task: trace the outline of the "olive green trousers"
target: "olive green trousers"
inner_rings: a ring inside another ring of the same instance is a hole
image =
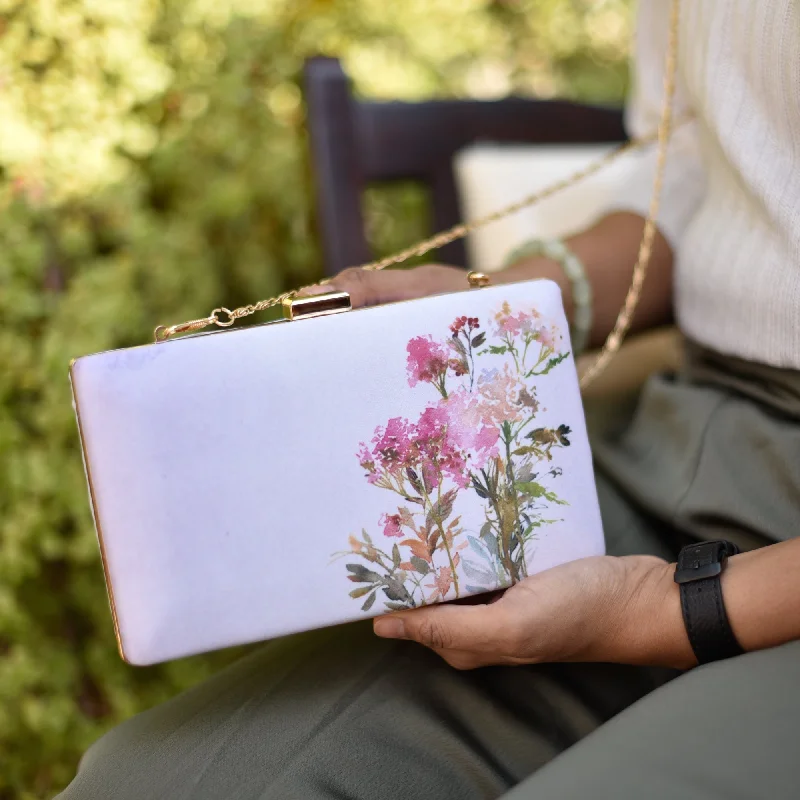
[[[207,682],[112,729],[89,750],[61,800],[505,800],[646,798],[654,800],[800,798],[800,641],[685,672],[600,664],[563,664],[456,671],[416,643],[378,640],[368,624],[355,624],[271,642]],[[620,407],[588,410],[590,422],[602,418],[606,434],[593,443],[608,550],[611,554],[649,553],[673,559],[685,540],[725,537],[751,548],[788,538],[800,531],[800,375],[721,357],[690,346],[688,367],[682,376],[654,378],[646,385],[632,416],[618,414]]]

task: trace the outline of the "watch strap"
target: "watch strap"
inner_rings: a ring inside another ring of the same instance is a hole
[[[744,652],[732,631],[723,600],[721,581],[721,574],[728,557],[739,552],[738,547],[730,542],[720,540],[689,545],[681,550],[674,579],[680,586],[681,606],[689,640],[699,664],[703,664],[736,656]]]

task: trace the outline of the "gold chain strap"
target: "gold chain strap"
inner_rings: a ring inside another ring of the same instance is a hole
[[[672,0],[670,16],[669,39],[665,68],[663,108],[658,130],[649,135],[624,143],[593,163],[548,187],[487,215],[467,223],[460,224],[389,256],[360,266],[364,270],[377,271],[427,253],[466,236],[471,232],[532,206],[592,176],[627,152],[658,141],[657,161],[652,195],[630,287],[619,315],[597,358],[581,378],[581,385],[583,389],[602,372],[618,350],[630,326],[633,314],[637,306],[651,256],[670,134],[673,126],[672,111],[675,83],[680,0]],[[155,342],[162,342],[177,334],[198,330],[213,325],[224,328],[231,326],[240,318],[281,305],[311,287],[307,286],[282,293],[275,297],[231,310],[224,308],[215,308],[209,316],[166,327],[161,325],[155,329]],[[316,285],[328,285],[332,279],[326,277]]]
[[[606,339],[597,358],[581,376],[580,385],[585,389],[607,366],[619,349],[630,327],[633,315],[638,304],[651,257],[666,162],[668,145],[672,128],[672,113],[676,79],[680,0],[673,0],[670,12],[669,36],[664,75],[664,91],[662,112],[657,134],[658,145],[657,160],[651,199],[630,287],[612,330]]]

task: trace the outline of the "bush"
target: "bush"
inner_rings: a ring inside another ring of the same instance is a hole
[[[300,78],[303,58],[316,53],[339,54],[365,95],[404,98],[451,95],[496,96],[512,91],[618,101],[624,92],[628,17],[626,0],[313,0],[0,0],[0,369],[0,798],[47,798],[69,781],[82,751],[112,724],[189,686],[239,654],[232,651],[146,669],[128,668],[117,657],[88,504],[66,373],[71,357],[149,341],[154,325],[196,317],[217,306],[253,301],[320,275],[320,254],[314,241]],[[421,231],[418,194],[370,192],[367,213],[378,251],[405,243]]]

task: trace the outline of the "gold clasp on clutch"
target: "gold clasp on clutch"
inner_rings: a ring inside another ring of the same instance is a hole
[[[334,291],[327,294],[296,297],[287,297],[283,299],[282,304],[283,315],[285,319],[294,320],[328,315],[345,312],[351,310],[350,294],[346,292]]]
[[[471,271],[467,273],[467,278],[470,288],[482,288],[490,285],[491,281],[489,276],[481,272]]]

